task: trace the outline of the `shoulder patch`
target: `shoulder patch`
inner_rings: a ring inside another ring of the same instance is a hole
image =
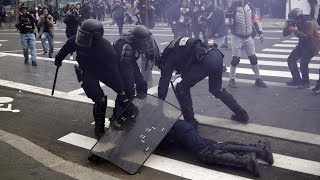
[[[189,37],[184,37],[180,40],[179,45],[180,46],[186,46],[187,41],[191,38]]]

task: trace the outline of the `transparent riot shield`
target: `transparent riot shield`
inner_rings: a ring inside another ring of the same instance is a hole
[[[112,123],[104,136],[99,139],[95,146],[91,149],[91,153],[112,163],[124,170],[130,174],[135,174],[147,159],[160,143],[172,127],[176,121],[180,118],[181,114],[180,110],[172,105],[148,94],[147,98],[141,100],[136,98],[132,102],[138,109],[138,113],[136,117],[132,118],[125,118],[121,115]],[[126,108],[122,114],[126,114]]]

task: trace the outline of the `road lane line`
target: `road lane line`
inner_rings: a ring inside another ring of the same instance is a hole
[[[286,71],[267,70],[266,70],[260,69],[260,74],[261,76],[276,77],[292,78],[292,76],[290,72]],[[248,68],[241,68],[237,67],[236,72],[238,74],[242,74],[253,75],[252,69]],[[319,80],[319,74],[309,73],[309,79],[312,80]]]
[[[274,157],[274,164],[271,166],[284,169],[313,175],[320,176],[320,163],[315,161],[307,160],[302,159],[283,155],[279,154],[273,153]],[[77,146],[78,147],[84,148],[89,150],[94,146],[97,141],[96,139],[74,133],[70,133],[70,134],[64,136],[58,139],[60,141]],[[153,153],[147,160],[144,164],[146,166],[152,168],[158,168],[156,169],[162,171],[166,172],[167,169],[163,167],[152,165],[159,163],[154,161],[149,161],[152,160],[159,160],[159,162],[165,160],[164,157],[159,156],[155,156]],[[176,160],[175,160],[178,164],[176,165],[178,165],[182,163],[181,168],[185,171],[189,171],[191,170],[185,168],[189,166],[188,165]],[[201,173],[201,174],[206,175],[206,173],[202,172]],[[214,171],[209,169],[205,169],[209,171]],[[191,178],[189,177],[185,177],[189,179]],[[198,166],[192,166],[195,167],[200,167]],[[169,164],[165,165],[168,166]]]
[[[185,178],[190,179],[228,179],[232,180],[243,179],[248,179],[242,177],[221,172],[209,169],[194,165],[168,158],[152,154],[151,155],[144,164],[144,166],[158,170],[164,172]],[[71,133],[58,139],[60,141],[79,147],[89,150],[96,144],[97,140],[89,137],[74,133]]]
[[[259,58],[273,58],[284,59],[288,59],[289,55],[281,54],[270,54],[260,53],[256,53],[256,56]],[[320,59],[320,57],[313,57],[312,60],[316,60],[319,61]]]
[[[297,46],[296,44],[275,44],[272,46],[277,47],[284,47],[293,48]]]
[[[26,139],[10,133],[0,130],[0,140],[10,145],[48,168],[76,179],[107,179],[114,180],[118,178],[116,178],[104,173],[97,171],[93,169],[89,168],[67,161],[56,155],[33,143]]]
[[[70,94],[63,92],[55,90],[55,92],[54,96],[51,96],[51,89],[48,89],[30,85],[19,83],[14,82],[0,79],[0,86],[8,87],[11,88],[19,90],[25,91],[42,95],[50,97],[68,100],[87,103],[93,104],[93,101],[85,96]],[[115,102],[113,100],[109,100],[108,98],[107,104],[108,102],[108,107],[113,107],[115,106]]]
[[[293,40],[286,40],[281,42],[286,43],[294,43],[296,44],[300,41]]]
[[[286,62],[273,61],[259,60],[258,63],[258,65],[263,65],[277,67],[288,67],[288,63]],[[309,67],[309,69],[318,69],[320,68],[320,64],[311,64],[310,62]],[[248,59],[241,59],[240,64],[245,64],[250,65],[250,60]],[[301,66],[299,65],[300,63],[298,62],[298,66]],[[260,68],[261,70],[261,67]]]
[[[3,55],[17,57],[23,57],[24,59],[24,55],[21,54],[9,53],[0,52],[0,55]],[[36,59],[39,60],[43,60],[55,62],[53,61],[56,59],[52,58],[48,58],[39,56],[38,55]],[[77,61],[69,60],[63,60],[63,63],[73,64],[77,65],[78,64]]]
[[[287,53],[291,53],[293,49],[277,49],[271,48],[267,48],[260,51],[265,52],[276,52]]]

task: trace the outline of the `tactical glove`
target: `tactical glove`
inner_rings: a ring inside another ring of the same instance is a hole
[[[61,61],[56,58],[55,57],[55,62],[54,63],[57,67],[61,67],[62,65],[62,61]]]

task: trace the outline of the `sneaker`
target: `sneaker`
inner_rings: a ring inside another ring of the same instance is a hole
[[[50,55],[47,57],[51,58],[54,56]]]
[[[43,52],[43,55],[47,55],[47,52]]]
[[[315,86],[312,90],[312,91],[316,93],[320,93],[320,85]]]
[[[290,80],[292,81],[285,83],[289,86],[298,86],[300,83],[300,81],[294,80]]]
[[[256,87],[263,88],[267,88],[267,85],[259,78],[260,79],[256,79],[255,84]]]
[[[37,66],[37,62],[36,61],[32,61],[32,66]]]
[[[306,81],[305,81],[301,83],[300,84],[298,87],[298,89],[306,89],[310,87],[310,82]]]
[[[238,88],[238,87],[235,82],[235,79],[230,79],[228,85],[229,87],[234,88]]]
[[[28,59],[25,59],[24,62],[24,64],[28,64]]]
[[[227,72],[228,70],[226,66],[223,66],[223,72]]]

